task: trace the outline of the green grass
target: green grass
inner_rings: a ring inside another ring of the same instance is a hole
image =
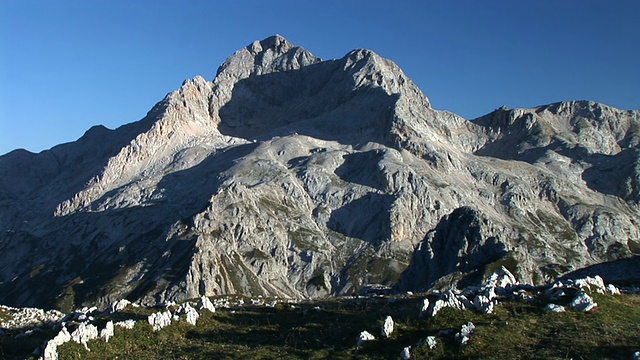
[[[391,303],[384,297],[361,299],[332,299],[291,305],[280,303],[274,308],[248,306],[231,310],[223,309],[213,313],[202,311],[196,327],[181,320],[155,333],[145,319],[152,310],[127,308],[126,313],[111,315],[114,321],[132,318],[141,319],[132,330],[116,327],[114,337],[106,344],[102,339],[89,342],[90,353],[76,343],[68,343],[59,348],[61,359],[325,359],[397,359],[404,346],[412,346],[413,359],[631,359],[633,352],[640,350],[640,295],[611,295],[591,294],[599,306],[590,312],[582,312],[571,309],[564,313],[552,313],[543,309],[547,302],[503,301],[496,307],[494,314],[484,315],[470,310],[462,311],[444,309],[433,318],[417,316],[423,296],[403,297]],[[457,331],[470,320],[477,327],[468,345],[459,345],[452,335],[439,337],[437,346],[433,349],[418,344],[428,336],[437,336],[441,330]],[[34,341],[21,344],[5,336],[2,346],[5,358],[25,358],[38,344]],[[396,323],[395,330],[390,339],[380,339],[380,327],[386,315],[391,315]],[[357,335],[365,329],[378,338],[357,349],[356,344]],[[318,305],[323,311],[312,310]]]
[[[213,313],[203,311],[196,327],[181,321],[155,333],[145,321],[140,321],[132,331],[117,328],[115,337],[108,343],[98,340],[90,343],[91,353],[75,343],[65,344],[61,349],[62,359],[101,359],[108,358],[129,359],[206,359],[210,358],[293,359],[397,359],[404,346],[412,346],[414,358],[445,359],[605,359],[631,358],[634,351],[640,350],[640,296],[634,295],[613,296],[592,294],[599,305],[595,310],[586,313],[572,310],[562,313],[550,313],[544,309],[544,303],[506,302],[497,307],[494,314],[484,315],[469,310],[461,311],[446,309],[433,318],[419,317],[418,310],[422,297],[398,299],[395,303],[388,303],[387,298],[355,299],[337,299],[297,305],[295,309],[280,303],[276,308],[248,307],[232,313],[224,310]],[[477,327],[468,345],[463,346],[456,343],[452,335],[439,338],[436,349],[418,345],[421,340],[442,330],[457,330],[471,320]],[[390,339],[380,339],[380,327],[386,315],[391,315],[396,323],[396,329]],[[364,344],[360,349],[356,348],[356,338],[363,329],[373,334],[379,339]],[[324,309],[320,312],[312,310],[313,305]]]

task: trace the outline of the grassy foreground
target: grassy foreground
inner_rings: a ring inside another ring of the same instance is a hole
[[[589,312],[582,312],[571,309],[564,313],[552,313],[544,309],[545,302],[533,303],[523,301],[501,302],[493,314],[485,315],[470,310],[460,311],[446,308],[433,318],[417,316],[423,297],[409,296],[389,303],[388,298],[340,299],[294,304],[279,304],[274,308],[259,306],[246,306],[234,310],[222,309],[214,313],[203,310],[196,326],[189,325],[184,318],[155,333],[145,319],[153,310],[128,308],[123,312],[112,316],[116,321],[128,318],[141,319],[132,330],[116,327],[115,336],[107,343],[102,340],[92,340],[89,344],[91,351],[76,343],[67,343],[59,348],[60,359],[323,359],[398,359],[403,348],[411,345],[412,359],[632,359],[634,352],[640,350],[640,295],[610,295],[592,294],[599,307]],[[454,333],[470,320],[477,326],[467,345],[459,345],[454,338]],[[382,339],[380,335],[381,324],[387,315],[391,315],[397,325],[390,339]],[[357,348],[356,339],[362,330],[370,331],[377,339]],[[443,331],[452,330],[451,334],[440,336],[434,350],[421,343],[428,336],[436,336]],[[6,347],[18,344],[4,340],[2,354],[8,358],[15,353]]]

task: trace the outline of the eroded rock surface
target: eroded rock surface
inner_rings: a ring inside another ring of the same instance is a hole
[[[223,63],[212,82],[198,76],[186,82],[151,109],[145,119],[111,130],[96,125],[75,142],[61,145],[35,155],[20,149],[0,157],[0,301],[4,304],[72,309],[84,305],[98,305],[102,310],[124,298],[147,305],[232,293],[297,298],[350,294],[372,284],[414,291],[479,284],[496,269],[504,267],[523,282],[540,284],[582,267],[640,254],[640,151],[640,114],[588,101],[563,102],[531,109],[500,109],[473,121],[432,108],[430,101],[394,63],[366,49],[353,50],[340,59],[324,61],[277,35],[242,48]]]

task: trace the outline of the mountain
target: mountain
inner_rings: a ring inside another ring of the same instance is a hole
[[[435,110],[417,86],[392,62],[366,49],[353,50],[340,59],[325,61],[276,35],[242,48],[223,63],[211,83],[200,77],[188,80],[153,107],[144,119],[112,130],[96,125],[78,140],[37,154],[18,149],[0,158],[0,302],[8,305],[70,308],[85,304],[105,305],[122,298],[149,304],[230,293],[300,298],[356,293],[375,284],[415,291],[475,283],[493,269],[505,266],[524,282],[540,283],[593,264],[640,255],[640,159],[640,111],[623,111],[589,101],[564,102],[531,109],[499,109],[471,122],[449,112]]]

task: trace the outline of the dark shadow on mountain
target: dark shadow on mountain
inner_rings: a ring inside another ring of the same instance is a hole
[[[28,205],[28,212],[31,217],[35,213],[45,216],[51,216],[57,205],[70,198],[85,187],[90,180],[101,173],[110,158],[114,156],[138,135],[149,130],[157,118],[164,110],[164,104],[160,101],[142,120],[110,130],[102,126],[94,126],[76,141],[59,145],[36,154],[23,150],[16,150],[0,157],[0,194],[0,208],[5,202]],[[14,207],[14,212],[24,215]]]
[[[443,277],[458,272],[465,276],[455,285],[459,288],[470,285],[477,281],[482,280],[479,271],[489,264],[505,256],[507,252],[504,244],[495,237],[486,237],[481,233],[485,221],[477,210],[467,207],[462,207],[455,210],[450,214],[442,218],[438,225],[426,235],[423,241],[414,252],[409,267],[404,271],[399,280],[396,289],[400,291],[425,291],[434,286],[436,282]]]
[[[394,200],[394,196],[370,192],[358,199],[354,200],[340,208],[333,211],[327,224],[328,228],[349,237],[357,238],[374,245],[377,245],[390,238],[390,225],[389,214],[390,208]]]
[[[594,154],[589,157],[588,161],[592,166],[582,173],[582,178],[592,190],[605,194],[617,196],[629,201],[640,204],[640,150],[635,149],[626,149],[614,155]]]
[[[241,80],[236,83],[230,101],[219,110],[221,121],[219,128],[220,132],[227,135],[249,139],[269,139],[275,136],[285,136],[295,133],[314,137],[319,139],[336,141],[347,144],[363,144],[371,141],[382,142],[386,137],[391,116],[391,109],[400,95],[388,95],[381,87],[358,88],[350,74],[358,70],[357,66],[347,71],[343,70],[344,60],[334,60],[306,66],[299,70],[285,71],[256,76]]]
[[[364,152],[349,154],[343,156],[344,162],[335,170],[335,174],[345,181],[371,187],[380,190],[384,190],[383,182],[381,178],[382,172],[378,165],[379,161],[383,158],[384,154],[383,150],[376,149]]]
[[[168,174],[158,183],[157,188],[162,194],[162,200],[126,208],[116,208],[90,212],[78,212],[54,219],[54,233],[28,240],[22,235],[16,233],[24,247],[16,256],[35,256],[40,258],[32,264],[41,263],[41,267],[33,268],[29,264],[13,281],[0,284],[0,303],[15,306],[35,306],[43,308],[62,308],[88,301],[93,301],[110,293],[118,295],[117,288],[107,289],[115,278],[121,280],[127,270],[136,274],[127,284],[134,290],[121,296],[134,301],[160,282],[171,283],[182,277],[188,270],[196,238],[188,235],[169,237],[170,226],[181,222],[186,227],[192,224],[192,216],[207,208],[211,195],[217,192],[221,181],[220,174],[233,166],[234,160],[251,153],[258,144],[247,144],[214,153],[197,165],[187,169]],[[67,238],[82,239],[82,243],[70,243]],[[46,254],[57,254],[55,259]],[[140,228],[148,229],[141,233]]]
[[[606,283],[612,283],[622,285],[640,285],[640,255],[636,255],[632,257],[606,262],[575,270],[562,276],[560,279],[576,279],[583,278],[588,276],[593,277],[597,275],[603,278]]]

